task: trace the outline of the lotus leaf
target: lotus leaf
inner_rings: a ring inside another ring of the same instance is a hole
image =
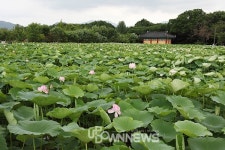
[[[64,94],[68,95],[69,96],[78,98],[79,97],[83,97],[84,95],[84,94],[83,90],[78,87],[78,86],[73,85],[71,86],[67,87],[69,88],[63,89]]]
[[[225,139],[223,138],[206,137],[202,138],[204,137],[200,137],[198,138],[190,138],[188,139],[188,143],[190,147],[191,150],[224,150],[225,144]]]
[[[174,124],[171,122],[167,122],[160,119],[155,119],[157,120],[153,120],[151,124],[152,127],[154,132],[155,131],[160,135],[158,136],[163,137],[163,139],[167,142],[169,142],[175,139],[176,137],[176,130],[174,128]]]
[[[185,134],[190,137],[206,136],[212,136],[212,133],[208,131],[206,127],[198,123],[195,123],[191,121],[185,120],[183,121],[177,121],[174,126],[175,130],[178,132],[184,133]]]
[[[121,132],[130,131],[143,126],[145,124],[141,121],[135,120],[131,117],[121,116],[122,117],[114,118],[113,121],[113,126],[116,130],[117,132]]]
[[[60,133],[60,127],[59,123],[56,122],[51,120],[42,120],[40,121],[19,121],[18,124],[12,125],[8,125],[7,127],[10,132],[11,133],[19,135],[31,135],[29,136],[36,135],[34,136],[49,134],[47,135],[56,136]]]
[[[173,92],[176,92],[181,90],[184,89],[190,85],[189,83],[183,81],[178,79],[174,79],[171,83],[171,85]]]

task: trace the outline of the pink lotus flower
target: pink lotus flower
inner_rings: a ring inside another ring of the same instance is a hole
[[[135,69],[136,68],[136,64],[134,63],[130,63],[129,66],[130,69]]]
[[[38,87],[38,91],[41,92],[43,92],[47,94],[49,93],[49,90],[46,85],[42,85],[41,87]]]
[[[59,78],[60,82],[64,82],[65,81],[65,77],[60,76]]]
[[[94,70],[90,70],[89,74],[93,75],[94,73],[95,75],[95,71]]]
[[[107,111],[109,112],[107,113],[115,113],[114,116],[114,117],[118,117],[121,113],[120,108],[117,104],[113,104],[113,107]]]

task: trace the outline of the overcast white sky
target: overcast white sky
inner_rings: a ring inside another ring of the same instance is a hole
[[[125,21],[126,26],[132,26],[138,21],[144,18],[151,22],[155,23],[159,23],[164,22],[177,17],[180,14],[187,10],[197,9],[201,9],[207,13],[222,10],[220,11],[225,11],[225,0],[0,0],[0,21],[6,21],[26,26],[33,22],[43,24],[51,25],[61,20],[67,23],[83,23],[96,20],[102,20],[117,24],[120,21]]]

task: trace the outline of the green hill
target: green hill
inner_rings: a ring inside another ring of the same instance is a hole
[[[15,25],[15,24],[8,22],[4,21],[0,21],[0,28],[13,29]]]

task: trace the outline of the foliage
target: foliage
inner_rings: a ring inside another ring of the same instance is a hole
[[[116,28],[118,32],[123,34],[127,32],[127,28],[125,22],[124,21],[120,21],[117,26]]]
[[[0,142],[3,149],[112,149],[151,149],[155,150],[174,149],[224,149],[225,117],[225,105],[224,101],[225,93],[224,69],[225,63],[225,52],[224,47],[216,46],[184,45],[158,45],[97,43],[93,44],[63,43],[25,43],[0,44],[1,64],[0,69],[0,114],[1,118],[0,125]],[[117,139],[127,137],[132,136],[127,139]]]
[[[104,21],[94,21],[89,23],[81,24],[71,24],[65,23],[61,21],[57,23],[50,26],[32,23],[25,27],[17,25],[11,30],[4,29],[0,29],[0,41],[16,41],[22,42],[26,41],[35,42],[65,42],[88,43],[118,42],[121,43],[132,43],[143,42],[138,37],[139,35],[147,32],[148,31],[153,31],[168,32],[172,34],[176,35],[176,37],[173,41],[173,43],[182,43],[191,44],[195,43],[200,44],[211,44],[224,45],[225,41],[225,24],[225,11],[218,11],[211,13],[206,13],[201,9],[192,9],[184,12],[178,15],[178,17],[174,19],[170,19],[168,23],[152,23],[144,18],[136,22],[134,26],[126,27],[125,21],[120,21],[116,26],[108,22]]]

